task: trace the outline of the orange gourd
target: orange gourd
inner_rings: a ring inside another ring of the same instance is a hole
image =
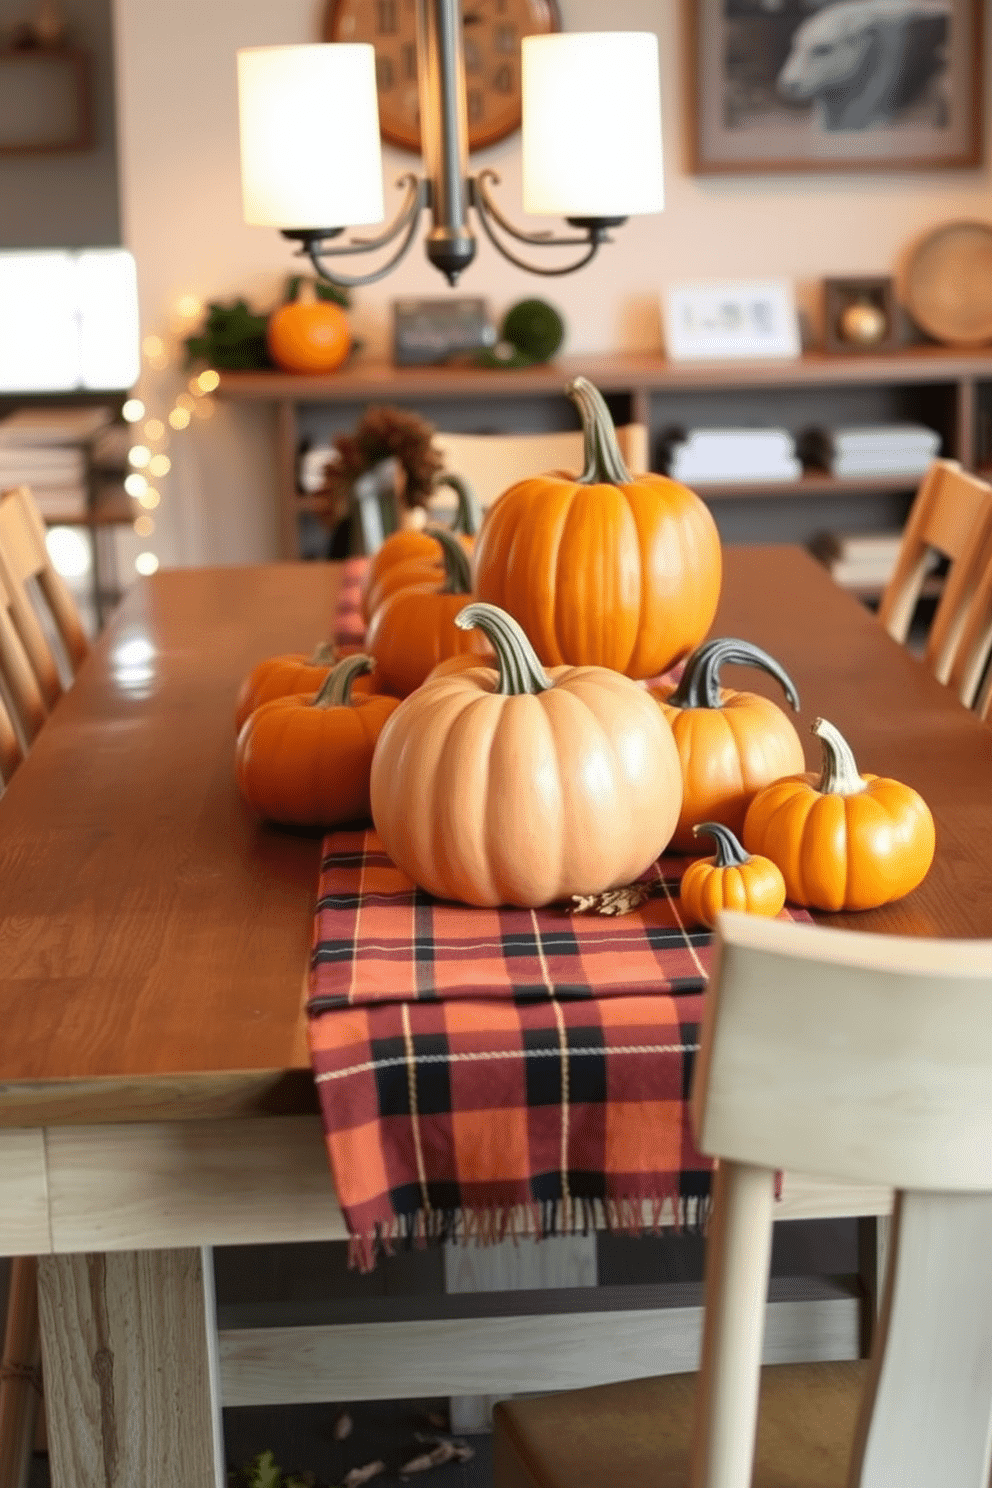
[[[361,610],[366,621],[387,595],[396,591],[386,581],[386,576],[398,567],[411,562],[424,563],[433,573],[443,570],[443,558],[432,535],[433,528],[399,530],[389,535],[371,558],[362,586]],[[458,506],[450,530],[458,533],[468,553],[472,553],[479,524],[478,504],[469,484],[456,474],[444,473],[436,479],[434,489],[446,484],[456,491]]]
[[[764,788],[754,798],[745,817],[743,840],[749,851],[769,856],[782,870],[790,902],[826,911],[871,909],[905,896],[920,884],[929,869],[935,850],[935,827],[929,808],[914,789],[893,779],[859,773],[849,744],[830,722],[818,718],[812,730],[820,738],[824,761],[820,777],[807,773],[782,779]]]
[[[546,473],[514,484],[488,509],[476,547],[476,589],[480,598],[504,608],[519,621],[543,664],[602,665],[641,679],[659,675],[700,642],[712,623],[720,592],[722,564],[719,534],[708,508],[688,487],[658,474],[630,474],[623,463],[606,403],[587,380],[577,377],[566,389],[581,414],[585,438],[585,470],[577,477]]]
[[[359,653],[342,660],[332,669],[317,695],[293,694],[275,698],[259,706],[244,723],[236,744],[236,780],[243,798],[267,819],[287,825],[328,827],[347,821],[366,819],[370,815],[369,780],[374,747],[385,722],[398,705],[395,699],[379,695],[353,696],[352,680],[373,666],[371,658]]]
[[[531,907],[632,883],[662,853],[670,838],[681,804],[681,776],[672,732],[646,691],[617,672],[595,667],[543,669],[517,622],[493,606],[473,603],[457,616],[456,626],[484,628],[496,650],[497,663],[434,679],[405,699],[384,727],[372,764],[371,798],[374,823],[391,858],[420,886],[439,897],[480,905],[510,904]]]
[[[444,566],[439,574],[428,575],[419,583],[406,586],[386,599],[375,610],[366,633],[365,648],[376,660],[378,688],[402,699],[420,686],[439,661],[462,652],[471,652],[483,661],[491,656],[489,645],[480,630],[463,631],[455,626],[455,617],[471,602],[471,575],[467,555],[457,537],[445,529],[434,529],[433,537],[442,553]]]
[[[235,726],[238,731],[250,714],[261,704],[274,698],[297,693],[314,693],[320,688],[338,657],[337,649],[329,643],[321,643],[308,655],[304,653],[286,653],[267,658],[257,664],[243,681],[236,700]],[[352,690],[357,693],[367,693],[373,690],[370,675],[361,675],[353,679]]]
[[[272,359],[280,369],[290,372],[316,374],[334,371],[345,361],[351,349],[351,332],[347,316],[341,307],[331,301],[318,299],[313,301],[295,300],[281,306],[272,313],[267,323],[266,342]]]
[[[769,858],[747,853],[733,832],[721,822],[703,822],[693,828],[694,838],[707,833],[717,842],[714,856],[696,860],[684,871],[680,888],[681,908],[686,921],[713,928],[717,914],[723,909],[769,917],[776,917],[784,907],[786,896],[785,881],[779,868]]]
[[[684,793],[683,807],[673,840],[673,849],[690,853],[694,847],[693,827],[700,822],[719,821],[739,836],[748,805],[760,788],[781,777],[805,769],[804,749],[790,718],[774,703],[761,695],[719,687],[720,666],[732,663],[762,668],[780,683],[792,707],[798,711],[800,698],[793,683],[779,663],[759,647],[731,637],[707,641],[691,655],[678,685],[656,684],[650,688],[673,729],[682,764]]]

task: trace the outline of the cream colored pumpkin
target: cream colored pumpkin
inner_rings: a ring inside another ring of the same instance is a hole
[[[482,667],[432,679],[403,701],[380,735],[373,762],[370,791],[374,823],[391,858],[420,886],[438,897],[485,906],[504,904],[533,907],[630,883],[649,867],[669,843],[682,805],[681,769],[672,730],[648,692],[617,672],[597,667],[557,667],[545,672],[516,622],[492,605],[473,604],[458,614],[456,625],[482,628],[496,649],[498,668]]]

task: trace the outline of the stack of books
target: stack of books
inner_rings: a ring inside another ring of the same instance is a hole
[[[920,476],[940,451],[941,437],[937,432],[921,424],[895,423],[890,425],[856,426],[811,429],[802,435],[799,442],[800,453],[807,464],[828,470],[838,478],[868,477],[886,474]]]
[[[794,436],[786,430],[774,428],[710,428],[676,432],[667,438],[667,456],[668,472],[671,477],[687,484],[732,481],[786,481],[798,479],[802,473],[802,467],[796,453]]]
[[[881,593],[893,572],[902,539],[901,531],[847,534],[823,533],[813,539],[810,545],[812,551],[829,570],[836,582],[864,594]]]
[[[24,407],[0,420],[0,491],[19,485],[29,486],[41,513],[46,519],[82,517],[87,513],[89,498],[89,449],[92,442],[112,420],[112,410],[106,407],[53,407]]]

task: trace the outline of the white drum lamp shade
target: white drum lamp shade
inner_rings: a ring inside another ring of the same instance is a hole
[[[599,33],[559,33],[522,39],[522,138],[523,206],[527,213],[573,217],[623,217],[660,211],[664,205],[663,165],[657,36],[650,32],[607,32]]]
[[[381,152],[373,49],[371,45],[330,43],[243,49],[237,53],[244,216],[249,224],[291,229],[332,228],[378,223],[384,217]]]

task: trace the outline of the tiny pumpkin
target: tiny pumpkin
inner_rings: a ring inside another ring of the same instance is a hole
[[[532,907],[629,884],[650,866],[668,844],[681,805],[681,777],[671,729],[644,689],[615,671],[591,667],[543,669],[518,623],[496,607],[477,603],[461,611],[454,623],[461,628],[479,627],[487,633],[497,655],[496,667],[483,666],[433,680],[409,695],[387,722],[374,755],[371,782],[373,821],[392,860],[420,886],[439,897],[485,906],[504,904]]]
[[[756,794],[745,816],[743,839],[748,850],[771,857],[783,873],[790,902],[830,912],[871,909],[905,896],[920,884],[928,871],[935,852],[935,827],[930,809],[914,789],[894,779],[859,773],[852,750],[835,725],[818,718],[812,728],[821,742],[823,758],[821,774],[805,773],[776,781]]]
[[[259,705],[276,697],[318,691],[338,657],[337,649],[329,643],[321,643],[308,655],[302,652],[281,654],[267,658],[257,664],[243,681],[237,697],[235,711],[235,726],[238,731],[250,715]],[[370,675],[360,675],[353,679],[352,690],[357,693],[367,693],[373,690]]]
[[[291,694],[266,701],[249,716],[239,733],[236,748],[236,780],[243,798],[267,819],[283,824],[301,826],[329,826],[370,816],[369,781],[373,752],[383,725],[398,705],[396,699],[379,695],[353,696],[352,681],[374,665],[369,655],[356,654],[336,663],[316,695]]]
[[[519,621],[543,664],[602,665],[641,679],[659,675],[699,644],[712,623],[720,593],[722,562],[719,535],[708,506],[686,486],[658,474],[631,474],[624,464],[606,403],[593,385],[580,376],[566,390],[579,409],[585,437],[585,468],[579,477],[547,473],[515,483],[488,508],[476,547],[476,589],[480,598],[504,608]]]
[[[457,615],[471,602],[471,574],[467,555],[456,536],[444,529],[435,529],[433,536],[442,551],[444,565],[440,572],[399,590],[382,602],[373,613],[364,644],[376,661],[378,685],[382,690],[402,699],[419,687],[440,660],[468,651],[483,661],[491,656],[490,648],[482,631],[460,629],[454,624]]]
[[[293,300],[277,308],[269,317],[266,333],[266,343],[273,361],[284,371],[308,374],[318,374],[333,371],[345,361],[351,349],[352,340],[348,318],[341,307],[329,300]]]
[[[394,589],[382,587],[386,575],[399,566],[411,562],[424,562],[432,572],[443,570],[443,557],[432,535],[432,529],[408,528],[391,533],[371,558],[362,584],[361,611],[367,621],[376,607]],[[434,489],[446,484],[456,491],[458,505],[450,530],[459,534],[467,553],[472,553],[479,524],[479,510],[477,501],[468,483],[456,474],[444,472],[435,480]]]
[[[677,852],[694,850],[693,826],[704,821],[722,822],[739,836],[748,805],[759,789],[778,778],[805,770],[803,745],[791,720],[774,702],[758,694],[719,687],[719,672],[724,663],[758,667],[778,680],[792,708],[799,710],[799,695],[792,681],[777,661],[758,646],[734,637],[708,640],[689,657],[678,685],[658,683],[649,687],[673,729],[683,769],[684,802],[672,845]]]
[[[716,851],[713,856],[695,860],[685,869],[680,886],[681,905],[686,920],[713,928],[717,913],[726,909],[767,917],[776,917],[784,907],[786,896],[785,881],[779,867],[767,857],[747,853],[733,832],[721,822],[704,822],[693,826],[694,838],[706,833],[715,839]]]

